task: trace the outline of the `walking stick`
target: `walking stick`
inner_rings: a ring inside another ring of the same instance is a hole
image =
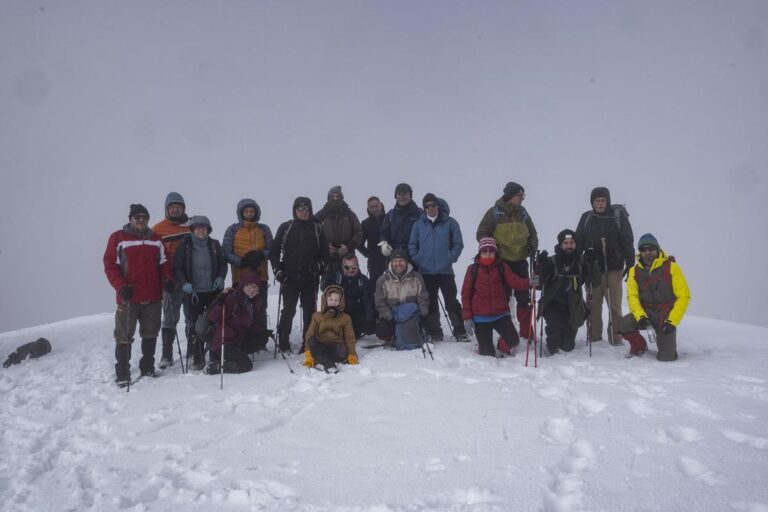
[[[177,344],[177,348],[179,353],[179,362],[182,370],[182,374],[186,374],[184,361],[180,345],[180,341],[179,339],[178,332],[176,329],[175,334],[175,336]],[[187,359],[189,354],[190,353],[187,353]],[[188,359],[187,361],[187,368],[188,366]]]
[[[437,295],[439,304],[444,316],[445,317],[450,329],[451,333],[454,338],[456,338],[455,331],[452,323],[440,295]]]
[[[221,335],[222,341],[221,345],[220,364],[220,389],[223,390],[224,370],[224,355],[225,327],[224,323],[225,321],[225,312],[226,300],[222,305],[222,318],[221,322],[222,324]]]
[[[606,293],[609,310],[608,335],[609,344],[613,345],[614,341],[613,336],[613,317],[611,297],[611,293],[610,284],[608,279],[606,238],[601,236],[601,240],[604,263],[603,265],[604,269],[604,274],[606,281]]]
[[[529,307],[531,308],[529,324],[529,336],[526,348],[526,353],[525,366],[528,366],[529,351],[531,342],[533,342],[534,366],[536,369],[538,361],[536,331],[536,288],[531,286],[531,303]],[[529,261],[529,274],[533,276],[533,257],[531,257]]]
[[[281,282],[279,287],[278,306],[278,310],[276,323],[277,337],[273,337],[274,345],[274,351],[273,358],[276,359],[278,350],[278,343],[277,339],[280,335],[280,331],[281,327],[280,323],[281,319],[281,314],[282,292],[282,284]]]
[[[124,300],[125,314],[125,332],[126,338],[128,338],[129,324],[130,320],[130,316],[129,312],[130,304],[128,300]],[[127,388],[127,392],[130,392],[131,375],[130,374],[130,344],[125,344],[126,358],[127,363],[129,367],[128,374]]]

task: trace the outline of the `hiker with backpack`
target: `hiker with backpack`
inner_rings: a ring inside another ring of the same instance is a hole
[[[503,341],[498,347],[500,352],[510,354],[519,344],[519,336],[512,321],[509,303],[511,291],[527,290],[538,285],[538,277],[534,276],[529,279],[518,275],[509,267],[507,263],[498,257],[499,253],[495,239],[491,237],[483,237],[479,243],[479,249],[473,264],[469,265],[466,271],[461,292],[464,324],[468,335],[476,335],[480,355],[489,356],[496,356],[493,341],[493,331],[497,332]]]
[[[638,243],[637,263],[630,268],[627,281],[627,297],[630,313],[621,319],[620,328],[623,335],[630,345],[629,356],[642,355],[647,349],[646,341],[639,331],[651,328],[655,330],[658,352],[656,358],[660,361],[674,361],[678,359],[676,347],[676,332],[690,301],[690,291],[682,271],[673,256],[667,256],[651,232],[641,236]]]
[[[374,299],[379,318],[376,328],[376,336],[388,345],[400,350],[422,348],[422,329],[425,324],[424,318],[429,314],[429,296],[423,278],[408,261],[408,254],[405,250],[397,249],[391,253],[390,260],[387,270],[377,281]]]
[[[297,197],[294,201],[292,211],[293,218],[279,226],[270,251],[270,260],[276,281],[280,283],[280,290],[283,306],[278,327],[278,345],[281,352],[290,352],[291,348],[289,340],[297,304],[300,299],[303,312],[303,320],[302,341],[310,322],[312,315],[315,311],[319,276],[322,272],[324,265],[323,253],[327,243],[320,224],[313,218],[312,201],[306,197]]]
[[[380,234],[381,240],[378,244],[381,250],[382,255],[389,257],[393,251],[398,249],[407,251],[412,228],[423,212],[412,199],[413,195],[412,187],[406,183],[401,183],[396,186],[394,195],[396,202],[396,206],[388,211],[383,221]]]
[[[498,256],[518,276],[527,278],[529,274],[529,265],[528,258],[534,257],[538,246],[537,233],[531,217],[522,205],[526,195],[524,187],[514,182],[508,182],[504,188],[502,197],[497,200],[493,207],[487,210],[478,227],[476,234],[477,242],[486,237],[494,237],[498,248]],[[516,314],[520,327],[520,336],[527,339],[531,339],[531,294],[529,289],[515,289],[514,294],[516,301]]]
[[[224,287],[227,270],[227,262],[220,243],[211,237],[212,225],[206,216],[193,216],[190,220],[190,230],[193,236],[185,238],[178,246],[174,259],[174,275],[183,292],[189,316],[186,333],[187,343],[187,361],[192,354],[194,368],[201,371],[204,367],[205,351],[202,341],[197,339],[196,330],[197,319],[211,304]]]
[[[632,228],[629,221],[629,215],[623,205],[612,204],[609,190],[605,187],[595,187],[590,194],[590,202],[592,209],[583,213],[575,231],[577,245],[583,248],[585,261],[590,267],[591,280],[587,284],[591,291],[590,322],[589,342],[601,341],[603,331],[602,308],[605,299],[609,305],[609,320],[608,339],[611,345],[622,346],[622,337],[619,331],[619,322],[622,316],[622,277],[626,276],[635,263],[634,242]]]
[[[321,223],[323,233],[327,242],[323,248],[326,265],[325,270],[326,276],[332,276],[342,270],[342,259],[348,254],[355,254],[355,250],[362,244],[362,228],[358,218],[345,201],[341,186],[333,186],[327,194],[327,202],[315,216],[316,220]]]
[[[585,320],[586,308],[582,290],[583,281],[588,278],[587,269],[581,258],[581,250],[575,239],[575,232],[569,229],[564,229],[557,236],[557,244],[554,249],[555,254],[550,257],[546,251],[542,251],[537,258],[537,266],[542,294],[538,307],[537,317],[546,319],[546,341],[549,354],[554,355],[560,351],[569,352],[575,348],[575,338],[578,330]]]
[[[254,367],[249,354],[265,349],[267,342],[267,324],[265,310],[260,292],[260,276],[250,269],[241,274],[237,287],[220,294],[214,301],[207,314],[208,321],[215,324],[212,328],[211,356],[209,365],[205,368],[205,374],[216,375],[221,372],[221,350],[224,350],[223,373],[242,373],[250,371]]]
[[[358,364],[355,344],[356,340],[351,317],[344,312],[345,298],[343,287],[336,285],[329,285],[322,293],[320,311],[313,313],[310,324],[305,335],[305,357],[304,366],[311,368],[320,366],[326,371],[334,369],[337,363]]]
[[[343,311],[351,317],[356,338],[360,338],[366,334],[371,334],[375,333],[376,314],[373,294],[374,290],[371,282],[360,270],[358,259],[353,253],[349,253],[342,259],[342,270],[331,276],[327,274],[322,287],[324,289],[331,285],[337,285],[342,287],[344,291],[344,302]]]
[[[379,244],[381,240],[381,230],[385,216],[384,206],[378,197],[372,195],[367,202],[367,209],[368,217],[360,223],[363,231],[362,240],[359,250],[367,260],[368,277],[373,285],[384,272],[387,264],[387,257],[381,251]]]
[[[424,212],[418,221],[413,225],[409,245],[409,252],[411,260],[423,278],[429,295],[429,311],[426,328],[431,341],[443,341],[444,335],[441,326],[438,294],[442,293],[448,318],[451,324],[451,330],[456,341],[465,342],[471,341],[463,326],[461,305],[457,299],[457,290],[453,265],[459,258],[464,248],[461,230],[457,221],[450,216],[450,208],[446,201],[432,193],[427,193],[422,200]]]

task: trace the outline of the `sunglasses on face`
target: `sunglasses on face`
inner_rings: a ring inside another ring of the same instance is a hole
[[[136,214],[138,215],[134,215],[133,218],[139,221],[147,221],[149,218],[149,216],[144,214]]]
[[[309,207],[305,206],[298,206],[296,209],[296,211],[300,212],[304,212],[309,211]]]
[[[657,250],[656,247],[652,246],[644,246],[639,248],[639,252],[643,253],[644,252],[652,252]]]
[[[344,270],[352,271],[353,270],[358,270],[359,266],[355,266],[345,265],[343,266]]]

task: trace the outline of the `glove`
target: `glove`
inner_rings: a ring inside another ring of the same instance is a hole
[[[191,283],[187,282],[182,285],[182,291],[186,294],[192,294],[193,292],[193,287]]]
[[[124,301],[128,301],[133,295],[133,290],[132,286],[128,285],[126,285],[121,288],[119,292],[120,296],[123,300]]]
[[[225,281],[223,277],[217,277],[214,282],[213,286],[215,290],[219,290],[223,289]]]
[[[634,265],[634,260],[628,260],[630,259],[626,260],[625,268],[623,273],[624,281],[628,280],[628,275],[630,270]]]
[[[538,254],[536,261],[537,262],[539,266],[543,266],[548,261],[548,257],[549,257],[548,253],[545,249]]]
[[[173,281],[169,280],[165,280],[163,283],[163,289],[169,294],[174,292],[175,288],[175,284]]]
[[[275,274],[275,280],[282,284],[284,284],[288,281],[288,277],[284,271],[282,270],[278,270]]]
[[[377,245],[380,247],[382,255],[386,257],[390,256],[393,250],[390,244],[386,241],[382,240]]]
[[[311,368],[315,366],[315,361],[311,353],[307,348],[305,351],[305,359],[303,363],[303,365],[309,368]]]
[[[646,316],[642,316],[637,322],[637,326],[638,330],[643,330],[647,329],[650,324],[650,320]]]
[[[357,365],[358,363],[358,359],[356,355],[349,355],[347,358],[347,364],[352,365]]]
[[[257,251],[253,250],[248,252],[241,258],[240,265],[241,268],[250,268],[256,270],[257,268],[265,259],[263,251]]]
[[[584,262],[590,265],[597,261],[597,255],[594,249],[594,247],[588,247],[584,252]]]
[[[474,335],[475,327],[474,328],[474,323],[472,319],[466,319],[468,320],[464,320],[464,326],[466,333],[470,337]]]
[[[671,322],[667,321],[665,321],[662,328],[662,333],[666,335],[671,334],[676,332],[676,328]]]
[[[322,273],[322,269],[323,265],[320,261],[317,261],[310,264],[309,269],[310,273],[317,275],[321,273]]]
[[[540,278],[539,276],[534,274],[529,279],[529,288],[535,288],[539,286],[540,282]]]

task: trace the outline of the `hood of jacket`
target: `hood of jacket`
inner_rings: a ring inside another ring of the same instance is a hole
[[[292,218],[295,220],[299,220],[296,215],[296,209],[299,205],[304,204],[309,207],[310,219],[311,221],[314,214],[311,198],[300,196],[294,200],[292,208]]]
[[[244,220],[242,213],[243,209],[249,206],[255,208],[256,212],[254,219],[255,223],[259,221],[261,216],[261,211],[259,206],[254,199],[246,198],[239,201],[237,205],[236,212],[237,217],[240,222],[243,222]]]
[[[325,312],[327,305],[327,298],[330,293],[336,293],[340,294],[340,298],[339,311],[344,311],[345,307],[345,296],[343,287],[334,284],[326,287],[322,294],[321,299],[321,312]]]

